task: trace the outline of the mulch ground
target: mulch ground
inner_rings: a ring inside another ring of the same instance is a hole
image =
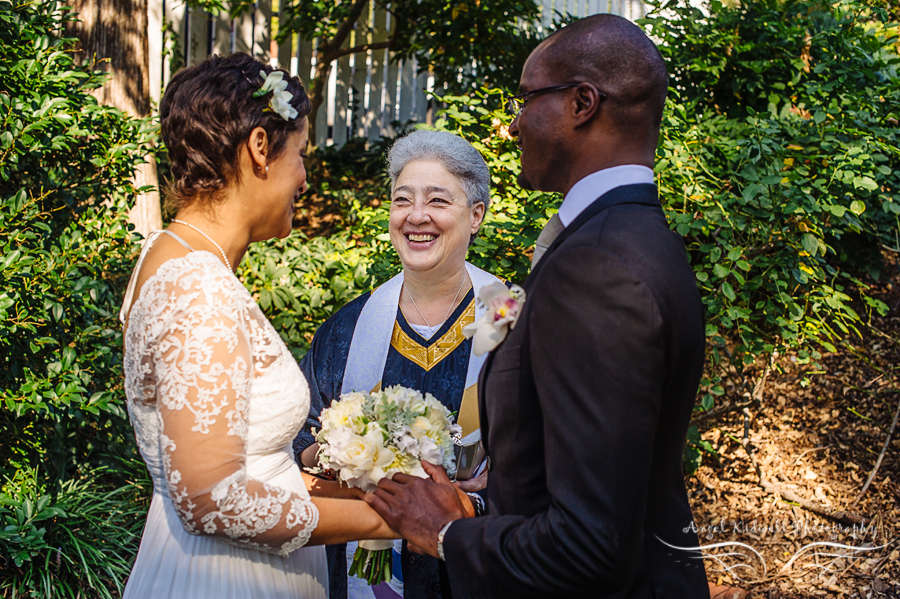
[[[886,317],[871,320],[876,331],[848,337],[839,351],[803,365],[794,353],[776,357],[762,390],[762,399],[744,411],[736,410],[698,423],[704,440],[712,445],[717,454],[705,454],[700,469],[687,483],[701,544],[742,543],[708,549],[705,563],[710,582],[747,589],[752,597],[787,599],[811,597],[870,598],[900,598],[900,424],[894,429],[874,478],[864,494],[860,495],[886,444],[900,403],[900,272],[892,255],[887,257],[892,277],[883,276],[871,291],[891,308]],[[747,403],[748,397],[732,387],[718,405]]]

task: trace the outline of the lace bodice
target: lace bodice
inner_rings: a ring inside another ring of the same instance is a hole
[[[290,444],[309,410],[309,391],[304,377],[281,339],[247,291],[219,259],[208,252],[195,252],[166,262],[145,283],[127,318],[124,364],[127,405],[141,452],[151,473],[156,491],[168,495],[187,532],[284,555],[306,543],[318,522],[318,511],[304,488],[292,492],[266,484],[251,474],[280,467],[295,467],[290,460]],[[156,240],[148,238],[144,252]]]

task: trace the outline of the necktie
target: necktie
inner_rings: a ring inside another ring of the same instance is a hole
[[[558,214],[554,214],[548,221],[543,228],[536,242],[532,260],[532,270],[535,267],[540,259],[556,238],[565,228],[558,216]]]

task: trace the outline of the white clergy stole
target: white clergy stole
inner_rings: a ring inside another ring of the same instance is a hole
[[[354,329],[342,383],[342,394],[357,391],[368,392],[380,387],[395,326],[403,280],[402,272],[374,290],[364,306]],[[478,375],[488,355],[476,356],[470,351],[462,402],[457,422],[463,427],[463,437],[479,429],[478,420],[477,389]],[[501,281],[496,277],[468,263],[465,265],[476,295],[481,287]],[[483,316],[486,308],[476,303],[474,321]]]

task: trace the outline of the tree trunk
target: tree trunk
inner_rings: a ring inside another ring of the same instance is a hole
[[[344,55],[340,50],[349,37],[354,25],[360,18],[364,9],[369,4],[369,0],[356,0],[348,16],[337,29],[333,37],[329,39],[320,39],[316,51],[317,56],[315,74],[312,82],[310,99],[311,103],[311,111],[309,117],[309,139],[314,149],[316,145],[316,123],[318,111],[323,103],[325,90],[333,64],[340,56]],[[361,51],[364,46],[360,46]]]
[[[317,145],[317,134],[316,125],[318,112],[324,101],[324,93],[328,80],[332,66],[332,62],[327,62],[323,59],[316,62],[315,72],[310,91],[311,111],[308,117],[309,127],[309,140],[314,149]]]
[[[150,114],[148,28],[148,0],[70,0],[69,4],[82,21],[69,24],[67,34],[79,38],[82,52],[76,59],[93,63],[94,68],[111,73],[111,78],[95,94],[101,103],[113,106],[132,116],[141,117]],[[152,230],[162,228],[162,223],[156,161],[152,155],[148,155],[146,164],[140,165],[134,177],[135,188],[152,185],[154,190],[139,195],[129,217],[138,232],[145,236]]]

